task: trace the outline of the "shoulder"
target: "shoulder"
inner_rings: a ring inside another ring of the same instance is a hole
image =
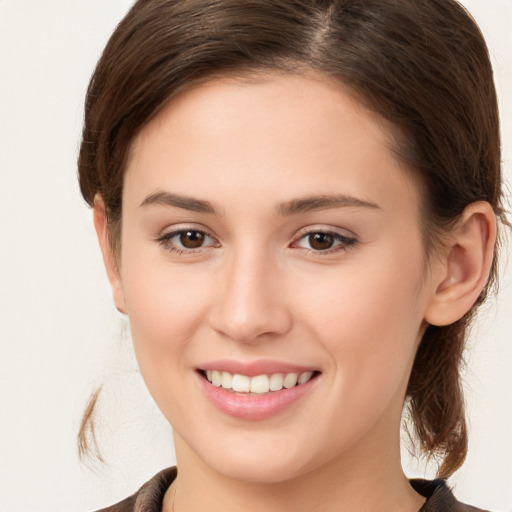
[[[415,490],[428,499],[419,512],[489,512],[484,510],[462,503],[457,500],[444,480],[435,480],[431,481],[415,479],[410,481]]]
[[[174,466],[158,473],[141,487],[136,493],[116,504],[96,512],[161,512],[162,503],[166,491],[176,477],[177,471]]]

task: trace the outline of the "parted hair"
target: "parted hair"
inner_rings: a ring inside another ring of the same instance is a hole
[[[481,199],[491,204],[497,216],[506,222],[501,204],[500,138],[497,102],[488,50],[477,24],[456,0],[138,0],[112,34],[91,79],[86,98],[84,127],[78,162],[80,188],[87,203],[92,206],[96,195],[102,196],[106,209],[111,243],[115,254],[120,251],[123,175],[133,137],[180,91],[216,76],[314,72],[340,84],[392,127],[395,154],[421,180],[423,195],[421,228],[427,255],[431,254],[470,203]],[[468,328],[476,309],[496,280],[496,254],[489,281],[472,309],[452,326],[428,326],[420,344],[404,399],[413,423],[418,452],[439,461],[438,476],[449,477],[464,461],[467,450],[467,434],[460,372]],[[94,440],[94,395],[82,419],[78,447],[83,455]]]

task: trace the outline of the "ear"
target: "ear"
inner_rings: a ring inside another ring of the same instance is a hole
[[[111,242],[108,231],[108,225],[106,211],[104,202],[100,195],[95,195],[93,210],[94,224],[107,274],[112,290],[114,301],[119,312],[126,314],[126,308],[119,267],[118,263],[113,251]]]
[[[436,273],[435,291],[427,308],[425,319],[429,324],[440,326],[448,325],[458,320],[468,312],[476,301],[488,279],[493,259],[496,236],[496,218],[490,203],[479,201],[471,204],[464,210],[461,220],[450,236],[450,241],[440,262],[439,269]]]

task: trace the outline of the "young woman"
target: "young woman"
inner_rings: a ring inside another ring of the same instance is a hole
[[[465,461],[467,438],[459,371],[467,327],[496,276],[497,219],[502,218],[499,125],[491,65],[480,31],[465,10],[453,0],[139,0],[114,31],[90,83],[79,163],[81,192],[94,210],[95,225],[117,308],[128,316],[138,363],[150,393],[172,426],[178,465],[157,475],[133,496],[106,511],[392,511],[402,512],[476,510],[457,501],[444,481]],[[400,464],[400,427],[404,406],[410,410],[419,451],[439,460],[438,481],[407,480]]]

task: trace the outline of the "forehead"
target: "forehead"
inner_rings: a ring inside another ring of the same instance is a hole
[[[393,191],[392,183],[408,188],[416,188],[412,175],[398,159],[393,150],[393,128],[361,105],[350,92],[340,85],[313,74],[299,75],[260,74],[255,76],[216,78],[194,86],[178,94],[140,132],[133,143],[127,168],[125,184],[130,188],[126,193],[151,193],[163,187],[171,188],[173,192],[190,194],[190,186],[200,196],[215,194],[223,189],[228,192],[259,191],[265,198],[271,190],[283,200],[290,199],[283,196],[303,195],[303,189],[308,188],[311,193],[326,193],[335,189],[341,193],[369,193],[375,197]],[[220,202],[228,198],[223,194],[219,194]]]

